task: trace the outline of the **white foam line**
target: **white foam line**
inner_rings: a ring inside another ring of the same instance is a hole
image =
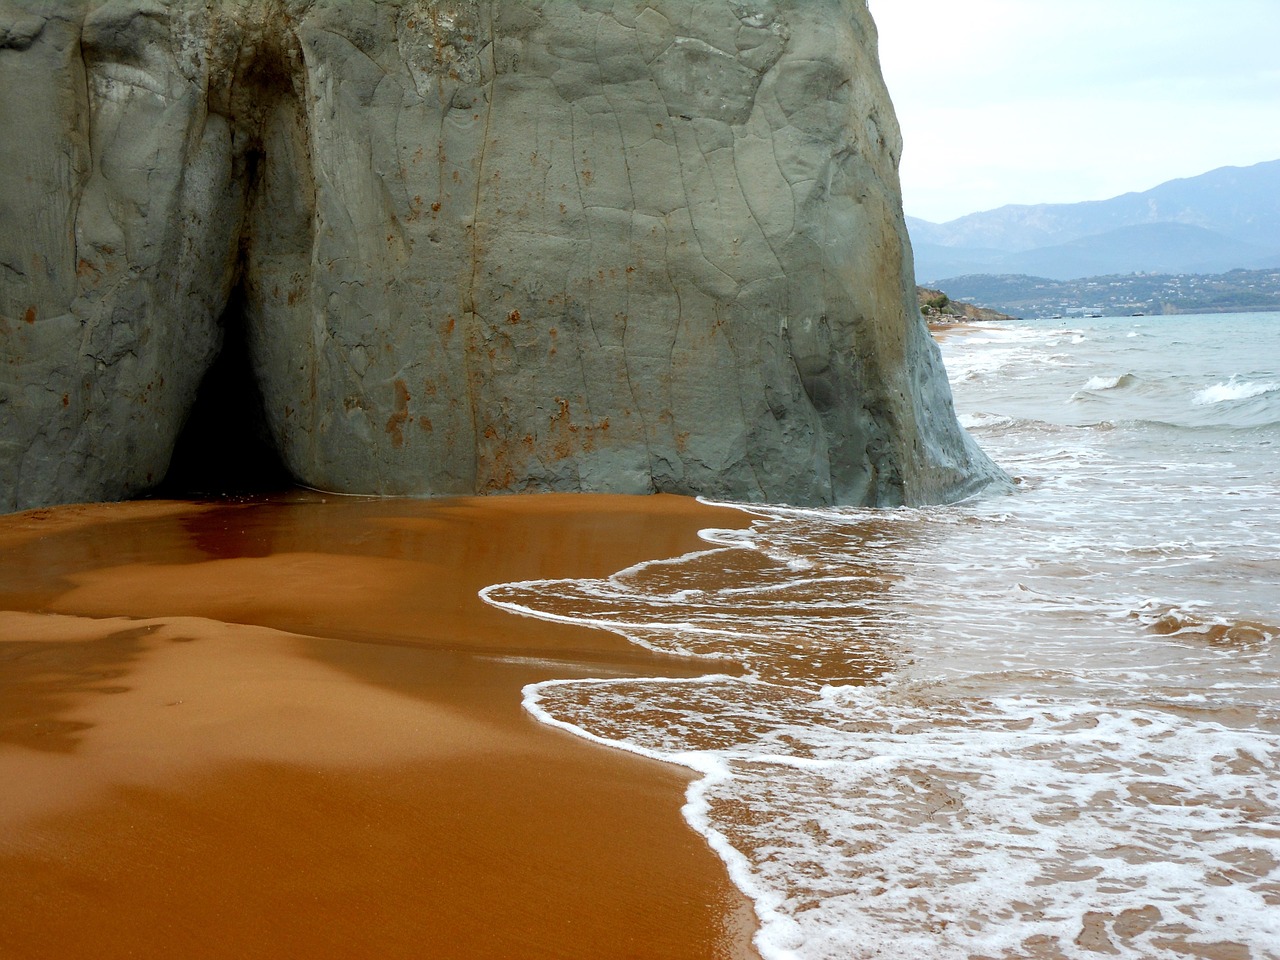
[[[327,489],[303,483],[295,480],[294,483],[299,487],[306,490],[328,496],[371,501],[378,501],[403,499],[395,496],[383,496],[374,494],[346,492]],[[434,499],[445,500],[446,496],[432,498],[420,498],[423,499]]]
[[[784,896],[763,886],[757,881],[748,858],[734,847],[724,835],[712,827],[710,821],[710,805],[706,797],[713,786],[732,777],[727,767],[700,756],[701,763],[682,762],[703,774],[701,778],[692,782],[686,791],[686,801],[681,813],[694,831],[701,835],[725,865],[731,881],[753,904],[760,926],[752,941],[765,960],[796,960],[797,954],[772,941],[779,939],[796,940],[801,934],[799,925],[781,910],[786,901]]]
[[[763,640],[769,638],[769,634],[720,629],[683,622],[666,623],[662,622],[639,624],[627,621],[560,614],[528,607],[513,601],[499,600],[487,595],[486,591],[498,587],[536,585],[543,582],[534,581],[529,584],[521,583],[499,584],[480,590],[480,597],[487,603],[505,611],[530,618],[602,629],[618,634],[629,641],[652,651],[667,654],[671,652],[653,646],[630,632],[642,628],[653,633],[674,634],[679,633],[730,638],[735,640],[748,639]],[[728,659],[728,654],[701,653],[688,655],[713,659]]]
[[[728,508],[769,520],[790,519],[818,519],[840,523],[857,522],[868,519],[885,519],[915,512],[917,508],[905,507],[868,509],[860,507],[799,507],[781,504],[746,504],[715,500],[699,497],[698,501],[710,506]]]
[[[733,596],[741,594],[751,594],[756,595],[791,591],[795,588],[813,585],[831,585],[847,583],[861,583],[874,577],[855,575],[847,576],[823,576],[792,579],[770,585],[753,585],[737,588],[727,588],[717,592],[717,596]],[[807,604],[806,607],[834,607],[849,606],[847,602],[831,601],[824,604],[817,603]],[[866,605],[860,601],[858,605]]]
[[[726,866],[731,882],[752,901],[760,926],[753,940],[765,960],[796,960],[796,953],[769,943],[764,933],[777,936],[780,928],[785,932],[799,932],[799,926],[780,910],[785,897],[760,885],[755,879],[749,860],[731,844],[725,836],[711,826],[707,795],[711,787],[732,777],[727,763],[700,752],[666,753],[599,736],[579,726],[554,717],[541,704],[542,690],[558,686],[613,685],[640,682],[647,685],[735,682],[768,687],[777,686],[754,678],[720,674],[691,679],[667,678],[599,678],[552,680],[528,684],[523,689],[522,707],[538,721],[594,743],[654,760],[683,766],[701,775],[688,785],[681,813],[689,826],[704,839]]]
[[[736,510],[747,515],[765,518],[772,518],[774,510],[779,509],[781,505],[716,500],[703,496],[697,496],[696,501],[702,504],[713,507]]]
[[[664,762],[673,762],[701,771],[705,765],[694,759],[702,755],[692,752],[671,754],[596,735],[577,725],[558,719],[541,706],[543,691],[554,687],[615,686],[640,683],[646,685],[670,685],[711,684],[721,682],[737,682],[764,687],[779,686],[753,677],[724,674],[709,674],[701,677],[691,678],[644,677],[557,679],[533,682],[522,688],[522,706],[538,721],[574,734],[592,742]]]
[[[494,597],[491,592],[504,588],[516,588],[532,592],[564,583],[576,583],[581,581],[552,580],[507,581],[484,587],[477,593],[481,599],[492,606],[517,615],[547,621],[599,628],[613,632],[640,646],[655,652],[669,654],[670,651],[655,647],[634,635],[633,631],[640,629],[651,632],[666,634],[681,633],[707,637],[723,637],[732,639],[768,640],[771,634],[702,626],[687,622],[647,622],[642,624],[631,621],[556,613],[527,606],[518,602]],[[687,655],[724,660],[728,655],[708,653],[691,653]],[[625,595],[611,599],[626,600]]]
[[[752,544],[734,543],[716,545],[713,549],[690,552],[676,557],[642,561],[615,573],[604,579],[608,582],[621,580],[639,573],[655,568],[674,566],[739,549],[752,549]],[[708,534],[718,532],[711,528],[699,532],[699,536],[711,543],[715,542],[701,535]]]

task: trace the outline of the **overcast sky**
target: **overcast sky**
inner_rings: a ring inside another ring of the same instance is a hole
[[[880,32],[880,59],[905,137],[901,170],[906,213],[938,222],[1009,203],[1071,202],[1105,198],[1228,165],[1242,166],[1280,158],[1280,0],[868,0]]]

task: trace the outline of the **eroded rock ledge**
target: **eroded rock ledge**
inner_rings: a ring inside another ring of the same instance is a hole
[[[999,475],[957,426],[939,357],[918,315],[896,171],[900,137],[876,59],[874,27],[862,0],[84,0],[0,0],[0,455],[0,509],[134,495],[161,481],[201,380],[222,346],[226,324],[241,324],[271,438],[295,478],[324,490],[415,495],[517,490],[671,491],[750,501],[896,504],[959,497]]]

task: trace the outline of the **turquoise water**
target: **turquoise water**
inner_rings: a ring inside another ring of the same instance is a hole
[[[490,587],[486,599],[519,613],[599,624],[655,649],[710,658],[702,681],[559,681],[528,688],[525,706],[541,719],[611,745],[688,765],[706,774],[690,791],[685,815],[725,859],[735,880],[756,901],[765,957],[1280,957],[1280,381],[1280,314],[1038,321],[984,326],[949,333],[941,343],[961,421],[1018,482],[1013,492],[951,506],[887,511],[750,507],[750,530],[704,532],[707,550],[592,581],[546,581]],[[745,666],[746,676],[725,676],[716,658]]]

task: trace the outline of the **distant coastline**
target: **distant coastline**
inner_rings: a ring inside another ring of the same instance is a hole
[[[1111,316],[1280,311],[1280,268],[1253,270],[1236,269],[1222,274],[1137,274],[1098,276],[1061,281],[1048,278],[1013,274],[974,274],[954,277],[938,282],[950,295],[994,310],[1026,318],[1076,314]]]

